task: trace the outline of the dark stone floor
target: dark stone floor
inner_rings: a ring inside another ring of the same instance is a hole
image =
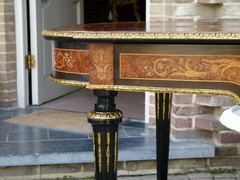
[[[32,165],[41,164],[53,164],[72,163],[93,162],[92,141],[91,134],[47,128],[18,124],[4,122],[4,120],[17,116],[19,116],[41,110],[44,108],[31,106],[24,109],[20,109],[8,111],[0,110],[0,166]],[[155,129],[147,127],[143,120],[130,119],[121,124],[119,130],[119,161],[142,160],[151,160],[156,158],[156,153],[155,142],[156,144]],[[170,158],[189,158],[214,157],[214,145],[209,144],[190,142],[179,143],[171,142],[170,151]]]

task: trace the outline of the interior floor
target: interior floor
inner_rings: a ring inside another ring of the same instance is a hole
[[[97,97],[94,96],[92,91],[84,88],[62,97],[46,103],[40,106],[41,107],[47,109],[53,109],[71,111],[86,113],[87,113],[94,109],[94,105],[97,101]],[[125,118],[131,118],[140,120],[144,120],[145,119],[144,115],[145,107],[145,93],[137,92],[119,92],[117,97],[115,99],[116,107],[123,112]]]

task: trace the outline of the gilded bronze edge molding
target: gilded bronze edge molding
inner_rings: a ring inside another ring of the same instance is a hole
[[[48,78],[52,81],[56,83],[65,85],[78,86],[85,87],[90,84],[88,82],[84,82],[71,80],[59,79],[54,77],[50,75]]]
[[[89,112],[88,117],[88,119],[105,120],[118,119],[121,119],[123,117],[123,113],[119,110],[117,110],[113,112],[99,112],[93,111]]]
[[[240,97],[236,94],[230,91],[224,90],[206,89],[197,89],[179,88],[174,88],[156,87],[151,87],[137,86],[133,86],[111,85],[87,85],[86,88],[91,90],[96,89],[101,89],[115,91],[124,91],[141,92],[145,92],[164,93],[176,93],[193,94],[197,94],[216,95],[224,95],[228,96],[232,98],[236,101],[237,104],[240,104]]]
[[[42,36],[53,37],[69,37],[77,39],[156,39],[200,39],[198,40],[206,39],[213,40],[211,39],[223,40],[227,39],[231,40],[235,40],[239,39],[240,41],[240,33],[230,32],[220,33],[222,32],[201,32],[197,33],[193,32],[180,32],[164,33],[158,32],[160,33],[140,32],[103,32],[97,31],[99,32],[83,31],[61,31],[47,30],[43,30],[42,32]]]
[[[240,104],[240,97],[236,94],[230,91],[224,90],[204,89],[196,89],[178,88],[174,88],[154,87],[134,86],[110,85],[89,85],[89,83],[88,82],[84,82],[69,80],[58,79],[52,76],[49,76],[49,79],[54,82],[65,85],[78,86],[85,87],[88,89],[92,90],[97,89],[101,89],[115,91],[124,91],[141,92],[145,92],[164,93],[176,93],[195,94],[200,94],[219,95],[225,95],[230,97],[234,99],[239,106]]]

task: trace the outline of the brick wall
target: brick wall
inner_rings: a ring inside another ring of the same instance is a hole
[[[229,97],[223,96],[179,94],[174,94],[173,99],[171,123],[171,138],[176,141],[183,141],[190,140],[208,142],[212,142],[217,146],[216,154],[220,156],[231,155],[231,156],[240,155],[240,134],[225,128],[219,123],[219,117],[224,110],[236,104],[235,101]],[[150,0],[150,21],[154,22],[164,20],[193,21],[193,22],[200,21],[216,21],[219,19],[240,19],[240,0]],[[148,101],[145,109],[149,112],[146,116],[148,122],[153,125],[155,124],[155,120],[154,93],[146,93]]]
[[[13,1],[11,0],[0,0],[0,109],[8,109],[15,108],[17,99],[16,98],[16,65],[15,44],[15,37],[14,16],[14,8]]]
[[[151,4],[150,9],[151,18],[150,19],[152,22],[162,20],[172,20],[191,21],[214,21],[218,19],[238,19],[240,16],[240,4],[239,0],[150,0]]]

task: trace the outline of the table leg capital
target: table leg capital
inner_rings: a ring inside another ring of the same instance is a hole
[[[113,112],[101,112],[93,111],[89,112],[88,117],[89,120],[111,120],[122,119],[123,117],[123,113],[119,110],[117,110]]]

